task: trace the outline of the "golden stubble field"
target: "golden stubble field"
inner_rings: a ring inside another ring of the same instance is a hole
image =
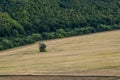
[[[78,36],[74,37],[59,39],[54,40],[44,41],[47,45],[47,52],[43,53],[40,53],[38,47],[38,43],[33,44],[8,50],[0,52],[0,74],[20,74],[25,75],[23,74],[46,75],[55,75],[59,74],[70,75],[101,75],[99,76],[106,75],[113,76],[120,75],[120,30],[116,30],[118,31],[114,31],[99,33],[87,35]]]

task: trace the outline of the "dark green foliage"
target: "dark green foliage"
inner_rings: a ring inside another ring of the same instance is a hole
[[[40,52],[46,52],[46,44],[44,43],[40,43],[39,48]]]
[[[23,34],[24,36],[25,32],[23,26],[19,24],[16,20],[12,19],[7,13],[0,13],[0,37],[9,37],[7,36],[11,37],[10,36],[16,37],[20,35],[21,34]]]
[[[42,40],[42,36],[39,34],[33,34],[32,33],[31,38],[36,41]]]
[[[111,30],[120,29],[120,1],[118,0],[0,0],[0,50],[2,50],[10,48],[24,45],[32,43],[36,42],[34,41],[44,40],[67,37],[71,36],[80,35],[98,32],[106,31]]]

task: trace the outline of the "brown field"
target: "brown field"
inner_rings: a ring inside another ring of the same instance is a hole
[[[38,47],[38,43],[33,44],[8,50],[0,52],[0,74],[11,74],[20,75],[20,74],[24,75],[28,74],[37,75],[55,75],[53,74],[58,75],[62,74],[67,75],[86,75],[103,76],[101,75],[108,76],[120,76],[120,30],[116,30],[118,31],[114,31],[99,33],[87,35],[73,37],[60,39],[45,41],[44,41],[47,45],[47,52],[43,53],[40,53]]]
[[[0,80],[120,80],[120,77],[116,76],[72,76],[68,75],[70,76],[60,75],[56,75],[58,76],[54,75],[31,75],[33,76],[29,75],[18,75],[20,76],[17,75],[7,76],[3,75],[5,76],[0,76]]]

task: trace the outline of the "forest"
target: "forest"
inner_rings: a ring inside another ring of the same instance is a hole
[[[33,43],[37,41],[43,40],[47,40],[52,39],[61,38],[79,35],[87,34],[105,31],[115,30],[120,29],[120,1],[118,0],[0,0],[0,50],[3,50],[24,45]]]

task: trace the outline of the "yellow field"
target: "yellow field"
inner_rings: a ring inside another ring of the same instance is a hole
[[[120,75],[120,30],[116,30],[118,31],[114,31],[99,33],[87,35],[73,37],[60,39],[55,40],[45,41],[45,42],[47,45],[47,52],[43,53],[39,53],[38,44],[38,43],[33,44],[22,47],[12,49],[0,52],[0,74],[64,74],[91,75]]]

